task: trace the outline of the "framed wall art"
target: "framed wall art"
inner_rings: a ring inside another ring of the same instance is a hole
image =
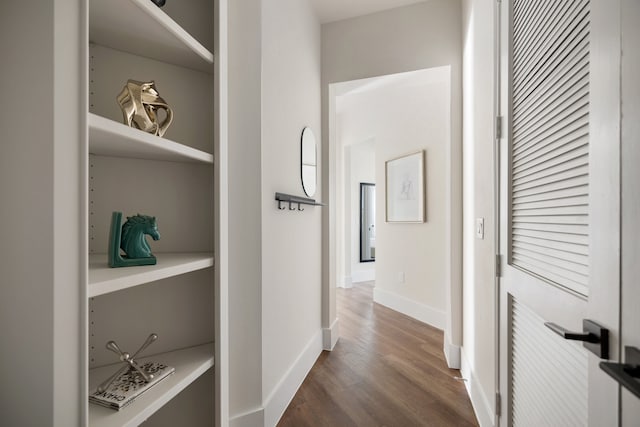
[[[411,223],[424,223],[426,219],[425,192],[425,150],[399,157],[385,162],[386,200],[385,215],[386,222]]]

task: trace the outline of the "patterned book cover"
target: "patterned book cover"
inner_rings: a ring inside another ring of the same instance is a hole
[[[94,391],[89,397],[90,402],[118,410],[123,408],[132,402],[143,393],[174,372],[175,368],[160,363],[148,362],[140,366],[147,372],[155,376],[150,382],[146,383],[140,375],[132,371],[128,371],[122,374],[113,381],[106,390],[102,392]]]

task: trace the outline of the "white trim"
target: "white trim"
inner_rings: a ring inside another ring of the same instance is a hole
[[[249,427],[264,426],[264,408],[258,408],[251,411],[241,414],[230,417],[229,423],[229,427]]]
[[[494,412],[493,405],[489,403],[490,401],[478,384],[479,384],[469,363],[465,355],[464,347],[462,348],[461,355],[461,376],[466,379],[465,386],[473,407],[477,419],[480,427],[493,427],[497,421]]]
[[[351,282],[353,283],[357,283],[370,281],[374,281],[375,279],[375,270],[371,269],[369,270],[364,270],[352,271]]]
[[[352,288],[353,286],[353,281],[351,276],[342,276],[339,281],[338,286],[338,287],[345,288]]]
[[[336,318],[333,322],[329,328],[323,328],[322,332],[323,336],[323,350],[332,351],[336,344],[339,338],[339,318]]]
[[[430,325],[439,329],[444,329],[445,325],[445,312],[412,300],[400,295],[376,287],[374,290],[374,302],[378,303],[422,322]]]
[[[312,339],[311,339],[295,361],[265,401],[264,410],[264,426],[270,427],[276,425],[286,409],[322,351],[322,342],[323,332],[319,330]],[[252,424],[255,426],[259,424]]]
[[[447,364],[450,369],[461,369],[461,350],[460,346],[450,343],[447,336],[447,333],[445,333],[445,341],[443,346],[443,350]]]

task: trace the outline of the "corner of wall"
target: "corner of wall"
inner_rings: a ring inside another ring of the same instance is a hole
[[[445,336],[443,350],[447,364],[450,369],[461,369],[461,350],[460,346],[452,344],[449,339],[445,331]]]
[[[465,386],[470,399],[477,419],[480,427],[490,427],[495,426],[498,420],[495,415],[494,406],[489,402],[491,401],[483,391],[467,358],[466,358],[464,346],[460,351],[461,361],[461,375],[465,380]]]
[[[229,427],[258,427],[262,426],[269,427],[276,425],[282,416],[323,349],[323,341],[325,329],[315,334],[276,386],[273,392],[264,401],[263,406],[234,416],[230,420]],[[337,341],[337,319],[332,326]]]
[[[323,336],[322,338],[323,342],[323,350],[332,351],[336,344],[339,338],[339,318],[336,318],[333,322],[329,328],[323,328],[322,332]]]
[[[351,276],[342,276],[339,281],[338,286],[338,287],[345,288],[352,288],[353,286],[353,281]]]
[[[352,270],[351,282],[354,283],[358,283],[370,281],[375,281],[375,270],[360,270],[356,271]]]
[[[264,426],[264,408],[256,408],[256,409],[245,413],[234,416],[229,420],[229,427],[249,427]]]
[[[317,359],[323,349],[323,331],[319,330],[306,346],[276,386],[273,392],[264,400],[264,420],[263,424],[259,424],[268,427],[275,426],[282,416]],[[258,424],[252,424],[254,427]]]
[[[389,291],[376,287],[374,290],[374,302],[385,306],[427,324],[440,329],[444,329],[445,325],[445,312],[426,305]]]

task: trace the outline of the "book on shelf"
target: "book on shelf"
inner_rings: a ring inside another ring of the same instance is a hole
[[[147,362],[140,366],[149,374],[153,374],[153,378],[147,383],[138,372],[132,369],[126,371],[117,377],[104,391],[100,392],[97,389],[89,395],[89,402],[117,410],[119,410],[130,404],[139,396],[170,375],[175,372],[175,368],[160,363],[152,362]]]

